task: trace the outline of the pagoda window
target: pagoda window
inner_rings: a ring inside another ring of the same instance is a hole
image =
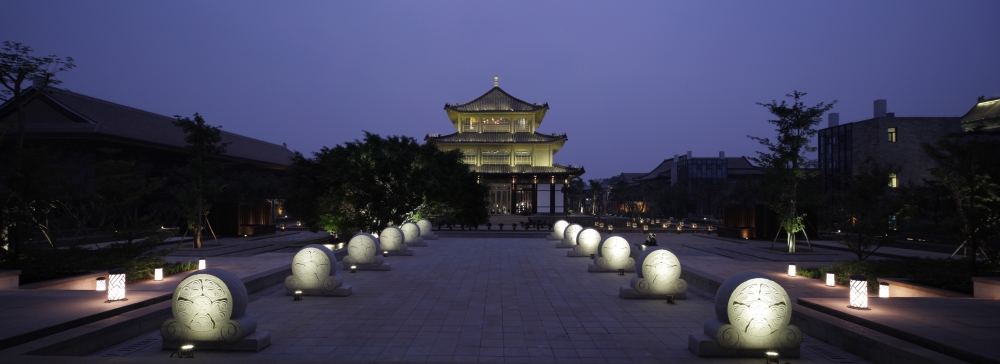
[[[462,162],[466,164],[470,164],[474,165],[476,164],[476,160],[477,154],[475,150],[462,150]]]
[[[511,132],[511,121],[506,118],[483,118],[482,123],[484,132]]]
[[[521,118],[516,121],[515,126],[515,132],[530,132],[531,130],[531,123],[525,118]]]
[[[481,152],[482,162],[483,165],[510,165],[510,151],[494,150],[491,151],[485,150]]]
[[[461,129],[462,132],[479,132],[479,121],[475,118],[467,118],[462,120]]]
[[[530,150],[519,150],[515,152],[515,165],[531,165],[532,155]]]

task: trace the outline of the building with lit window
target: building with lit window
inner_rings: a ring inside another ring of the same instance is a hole
[[[584,174],[584,168],[571,165],[565,166],[554,163],[554,156],[568,140],[566,134],[544,134],[537,131],[549,109],[548,104],[528,103],[512,96],[500,88],[495,76],[493,88],[478,98],[463,104],[446,104],[444,109],[457,132],[446,135],[428,135],[425,140],[436,145],[443,150],[461,150],[463,161],[479,175],[481,183],[487,184],[490,189],[489,204],[491,214],[557,214],[567,212],[566,198],[562,190],[569,180]]]
[[[961,132],[960,117],[897,117],[891,112],[887,112],[887,100],[881,99],[874,101],[874,118],[843,124],[839,124],[839,113],[828,113],[828,127],[818,131],[817,137],[818,157],[818,167],[826,191],[832,191],[844,188],[847,178],[855,174],[862,161],[870,156],[883,163],[892,163],[900,168],[899,173],[891,176],[890,187],[923,184],[923,180],[932,178],[928,169],[933,168],[933,161],[923,152],[922,143],[934,144],[950,134]]]

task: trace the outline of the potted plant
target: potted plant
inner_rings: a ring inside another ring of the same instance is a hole
[[[448,224],[449,230],[453,230],[453,224],[449,222]]]
[[[528,230],[527,227],[528,226],[527,223],[522,221],[521,223],[520,221],[521,226],[524,230]]]
[[[499,223],[499,230],[503,230],[504,224],[505,223]]]
[[[491,222],[487,222],[486,224],[487,228],[487,230],[491,230],[492,224]]]
[[[518,225],[518,223],[516,222],[511,224],[512,228],[512,229],[516,231],[516,229]]]

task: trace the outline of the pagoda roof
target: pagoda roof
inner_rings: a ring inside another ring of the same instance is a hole
[[[474,172],[484,174],[564,174],[579,175],[585,172],[584,168],[572,166],[565,166],[554,164],[551,167],[543,166],[518,165],[514,166],[506,165],[493,165],[469,166]]]
[[[465,113],[474,112],[532,112],[545,109],[548,109],[548,104],[536,104],[529,103],[512,96],[503,90],[498,86],[494,86],[493,88],[481,96],[467,103],[456,105],[446,104],[444,108],[448,110]]]
[[[448,135],[434,137],[429,135],[424,139],[438,143],[501,143],[505,144],[514,143],[550,143],[567,140],[566,134],[556,135],[549,135],[536,132],[519,132],[511,133],[507,132],[461,133],[456,132]]]
[[[971,108],[965,115],[961,117],[961,123],[964,124],[983,120],[996,118],[1000,117],[1000,97],[995,98],[979,100],[976,105]]]

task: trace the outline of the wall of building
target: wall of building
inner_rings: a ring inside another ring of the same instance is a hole
[[[897,176],[901,186],[911,183],[921,185],[924,179],[931,179],[929,170],[935,164],[923,151],[922,143],[934,144],[949,134],[960,132],[960,123],[958,117],[883,117],[865,120],[853,123],[852,174],[857,173],[860,163],[868,156],[876,157],[880,162],[894,164],[902,168]],[[888,135],[888,128],[896,128],[896,142],[890,142]]]

